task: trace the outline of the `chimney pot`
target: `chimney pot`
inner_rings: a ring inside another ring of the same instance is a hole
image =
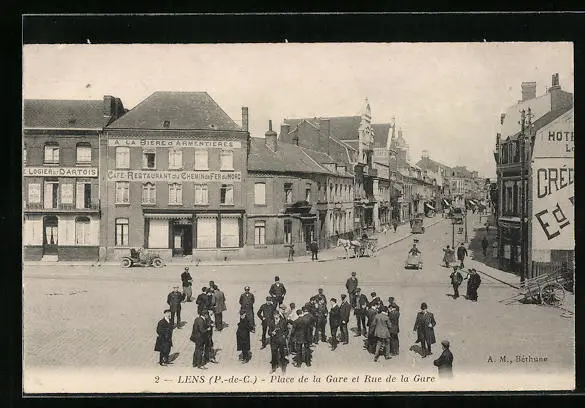
[[[242,107],[242,129],[243,131],[248,132],[248,107]]]
[[[277,133],[272,130],[272,122],[273,121],[269,120],[269,128],[267,132],[265,134],[265,143],[266,147],[273,151],[277,151]]]

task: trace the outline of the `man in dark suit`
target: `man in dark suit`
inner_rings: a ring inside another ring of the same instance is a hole
[[[246,286],[244,289],[244,293],[240,296],[239,302],[241,310],[245,311],[249,321],[252,333],[256,332],[255,331],[254,308],[255,299],[254,295],[250,291],[250,287]]]
[[[323,343],[327,341],[325,330],[326,330],[326,327],[328,312],[325,300],[321,299],[315,301],[317,302],[316,311],[316,326],[313,339],[313,344],[318,344],[320,338]]]
[[[266,297],[266,303],[261,306],[258,311],[257,314],[261,321],[262,327],[262,338],[261,336],[262,345],[261,349],[265,348],[267,344],[267,340],[266,336],[268,328],[269,322],[273,319],[273,315],[275,310],[275,307],[272,302],[272,297],[268,296],[270,297]]]
[[[351,304],[347,301],[347,297],[345,294],[341,294],[341,300],[340,311],[341,321],[340,328],[342,339],[342,344],[349,344],[348,324],[351,310]]]
[[[171,313],[170,309],[164,310],[164,317],[158,322],[156,331],[157,333],[157,337],[154,350],[159,352],[159,364],[162,366],[166,366],[169,362],[169,356],[172,345],[172,336],[173,326],[170,322],[171,317]]]
[[[377,362],[381,352],[381,349],[384,347],[385,359],[390,359],[390,328],[391,324],[388,317],[388,309],[386,306],[382,306],[380,312],[375,316],[373,324],[374,335],[376,338],[377,342],[375,351],[374,362]]]
[[[323,290],[322,288],[319,288],[317,294],[312,296],[310,299],[311,302],[316,299],[316,300],[320,302],[322,300],[326,302],[327,302],[326,296],[324,295]]]
[[[357,332],[356,337],[363,335],[367,337],[366,318],[366,310],[368,305],[368,301],[366,295],[362,294],[360,288],[357,288],[355,294],[356,300],[355,298],[354,305],[355,305],[354,312],[357,322]]]
[[[399,355],[399,336],[398,338],[399,330],[399,320],[400,314],[398,305],[396,303],[392,302],[389,309],[388,316],[391,324],[390,329],[390,354],[394,356]]]
[[[240,310],[240,318],[237,326],[236,335],[237,351],[241,351],[242,353],[241,359],[242,363],[246,363],[250,361],[251,357],[250,348],[251,348],[250,333],[252,328],[251,326],[245,310]]]
[[[331,334],[331,339],[332,351],[336,349],[338,342],[337,335],[337,331],[340,325],[341,321],[340,308],[337,304],[337,299],[330,298],[331,306],[329,313],[329,318]]]
[[[420,342],[422,348],[423,358],[424,358],[431,354],[431,346],[436,342],[435,338],[434,329],[436,322],[432,313],[428,311],[428,307],[426,303],[421,303],[421,311],[417,315],[413,331],[417,332],[417,343]]]
[[[218,286],[214,284],[214,290],[213,294],[214,298],[214,309],[213,309],[215,320],[215,325],[217,330],[220,331],[223,329],[223,312],[227,310],[226,306],[225,295]]]
[[[181,279],[182,283],[184,298],[186,302],[191,302],[192,300],[192,278],[189,272],[189,267],[184,267],[184,271],[181,275]]]
[[[214,324],[212,320],[208,310],[204,316],[205,322],[205,326],[207,330],[204,338],[203,361],[205,365],[207,362],[218,363],[215,359],[215,352],[213,348],[213,328]]]
[[[448,340],[444,340],[441,342],[443,350],[441,356],[437,359],[433,361],[434,365],[438,367],[438,371],[439,377],[444,378],[450,378],[453,376],[452,369],[453,355],[450,349],[450,344]]]
[[[458,289],[461,284],[463,280],[463,275],[459,272],[457,264],[456,266],[453,266],[453,271],[450,276],[452,286],[454,291],[453,298],[456,299],[459,297],[459,291]]]
[[[206,324],[204,316],[204,312],[201,312],[197,318],[195,318],[191,336],[190,340],[195,343],[195,348],[193,356],[193,367],[201,369],[206,369],[204,359],[203,357],[207,332],[211,328]]]
[[[304,307],[297,319],[292,322],[292,330],[291,341],[295,343],[296,354],[294,358],[296,367],[300,367],[304,361],[309,366],[311,365],[310,358],[310,352],[309,343],[307,336],[309,321],[307,316],[308,312]]]
[[[357,274],[356,272],[352,272],[350,278],[348,278],[346,282],[346,286],[347,292],[350,298],[350,302],[355,302],[355,293],[357,289],[358,285],[358,280],[356,276]],[[355,307],[355,303],[351,303],[351,307]]]
[[[367,323],[368,330],[367,332],[366,347],[367,351],[371,354],[375,353],[376,342],[376,338],[374,332],[375,327],[374,324],[375,317],[378,313],[378,310],[376,306],[370,303],[366,311]]]
[[[271,373],[274,373],[277,367],[281,368],[282,373],[286,373],[286,367],[287,361],[286,357],[287,353],[287,349],[288,325],[286,320],[277,312],[275,312],[269,324],[269,329],[271,353]]]
[[[460,262],[460,268],[464,268],[464,261],[466,256],[468,256],[468,253],[463,243],[460,243],[460,245],[457,249],[457,258]]]
[[[173,291],[168,294],[167,299],[167,304],[169,305],[171,313],[170,324],[174,327],[181,328],[181,303],[184,298],[184,294],[179,291],[179,286],[174,286]],[[177,323],[175,327],[175,314],[177,319]]]
[[[203,312],[207,312],[209,309],[209,297],[207,291],[208,287],[202,287],[201,292],[196,299],[197,309],[199,315]]]
[[[382,306],[382,302],[379,296],[377,296],[376,292],[371,292],[371,299],[370,304],[377,308],[381,306]]]
[[[280,281],[279,276],[275,276],[274,280],[276,281],[271,285],[269,292],[270,296],[272,296],[274,300],[274,302],[276,306],[280,306],[282,303],[286,294],[286,289],[282,283]]]

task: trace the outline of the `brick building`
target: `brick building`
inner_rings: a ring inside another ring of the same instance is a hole
[[[246,206],[246,199],[242,184],[246,177],[249,134],[247,130],[247,108],[242,109],[242,128],[236,124],[206,92],[155,92],[123,116],[106,127],[101,143],[101,178],[102,201],[108,205],[103,209],[101,247],[109,260],[128,254],[130,248],[145,247],[167,259],[174,257],[189,257],[193,259],[222,259],[241,255],[244,244],[243,220]]]
[[[125,112],[122,103],[117,97],[105,96],[103,100],[24,100],[23,151],[23,250],[24,260],[98,260],[100,229],[99,162],[99,139],[102,128]]]

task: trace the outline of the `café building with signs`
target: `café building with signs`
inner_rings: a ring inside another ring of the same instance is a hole
[[[23,126],[23,257],[25,261],[98,260],[100,232],[99,167],[99,137],[104,126],[125,112],[120,99],[105,95],[104,100],[24,100]]]
[[[101,143],[102,172],[101,177],[102,200],[109,204],[103,209],[102,224],[102,249],[107,260],[115,260],[130,253],[130,249],[143,247],[167,259],[174,257],[187,257],[191,259],[221,259],[239,255],[244,244],[243,219],[245,212],[245,198],[242,189],[247,170],[248,130],[247,108],[242,108],[242,127],[238,126],[206,92],[155,92],[123,116],[106,127]]]

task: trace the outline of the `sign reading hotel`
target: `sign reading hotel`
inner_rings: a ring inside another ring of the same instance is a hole
[[[23,175],[26,177],[93,177],[98,177],[98,169],[95,167],[23,167]]]
[[[120,146],[133,147],[153,147],[186,148],[241,148],[241,142],[233,140],[203,140],[181,139],[108,139],[108,145],[116,147]]]
[[[196,182],[200,181],[211,182],[241,182],[241,172],[209,171],[154,171],[132,170],[121,171],[119,170],[111,170],[107,172],[109,181],[174,181]]]
[[[574,250],[574,133],[573,110],[571,110],[546,126],[539,130],[535,138],[534,155],[532,171],[533,201],[532,221],[533,251],[568,250]]]

